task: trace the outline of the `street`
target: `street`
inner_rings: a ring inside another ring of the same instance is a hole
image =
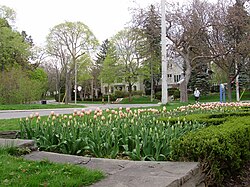
[[[80,110],[84,109],[85,111],[90,110],[94,110],[98,107],[101,109],[114,108],[118,108],[120,107],[125,108],[129,107],[130,108],[135,108],[159,106],[161,105],[157,104],[84,104],[82,108],[81,109],[81,105],[79,105],[79,108],[67,108],[61,109],[63,108],[57,109],[41,109],[23,110],[0,110],[0,119],[4,119],[19,118],[27,117],[31,114],[34,114],[38,112],[40,116],[45,116],[49,115],[53,110],[55,113],[56,114],[70,114],[74,112],[74,110]]]

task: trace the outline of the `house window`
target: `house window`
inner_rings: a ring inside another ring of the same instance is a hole
[[[167,74],[168,79],[169,78],[172,78],[172,74]]]
[[[174,82],[176,82],[180,81],[181,75],[174,75]]]

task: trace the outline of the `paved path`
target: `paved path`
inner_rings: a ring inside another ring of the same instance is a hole
[[[41,109],[23,110],[0,110],[0,119],[22,118],[30,115],[30,114],[38,112],[41,115],[39,116],[44,116],[48,115],[53,111],[57,114],[69,114],[74,112],[74,110],[82,110],[80,109],[89,110],[94,110],[98,107],[101,109],[113,108],[117,108],[121,107],[126,108],[128,107],[133,108],[150,107],[157,106],[161,106],[158,104],[84,104],[80,105],[79,103],[79,108],[69,108],[51,109]]]

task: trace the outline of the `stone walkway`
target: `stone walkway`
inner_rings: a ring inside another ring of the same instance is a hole
[[[92,185],[92,187],[161,187],[203,187],[201,171],[199,168],[199,163],[195,162],[158,162],[136,161],[120,160],[110,159],[92,158],[79,156],[60,154],[48,152],[40,151],[34,151],[29,154],[24,156],[25,159],[31,160],[38,161],[46,159],[52,162],[63,163],[68,163],[81,166],[104,171],[107,177],[103,180],[99,182]],[[36,146],[34,140],[6,139],[0,139],[0,146],[9,146],[28,147],[34,150]]]

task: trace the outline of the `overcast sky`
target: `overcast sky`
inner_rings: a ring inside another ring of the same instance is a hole
[[[46,37],[49,32],[49,29],[53,27],[58,24],[62,23],[66,21],[80,21],[87,25],[97,38],[101,42],[117,33],[118,31],[122,29],[127,22],[131,19],[131,13],[128,8],[146,7],[151,4],[160,4],[161,0],[0,0],[0,5],[4,5],[14,9],[17,15],[15,25],[18,31],[24,30],[29,35],[31,35],[35,43],[39,45],[44,43]]]

